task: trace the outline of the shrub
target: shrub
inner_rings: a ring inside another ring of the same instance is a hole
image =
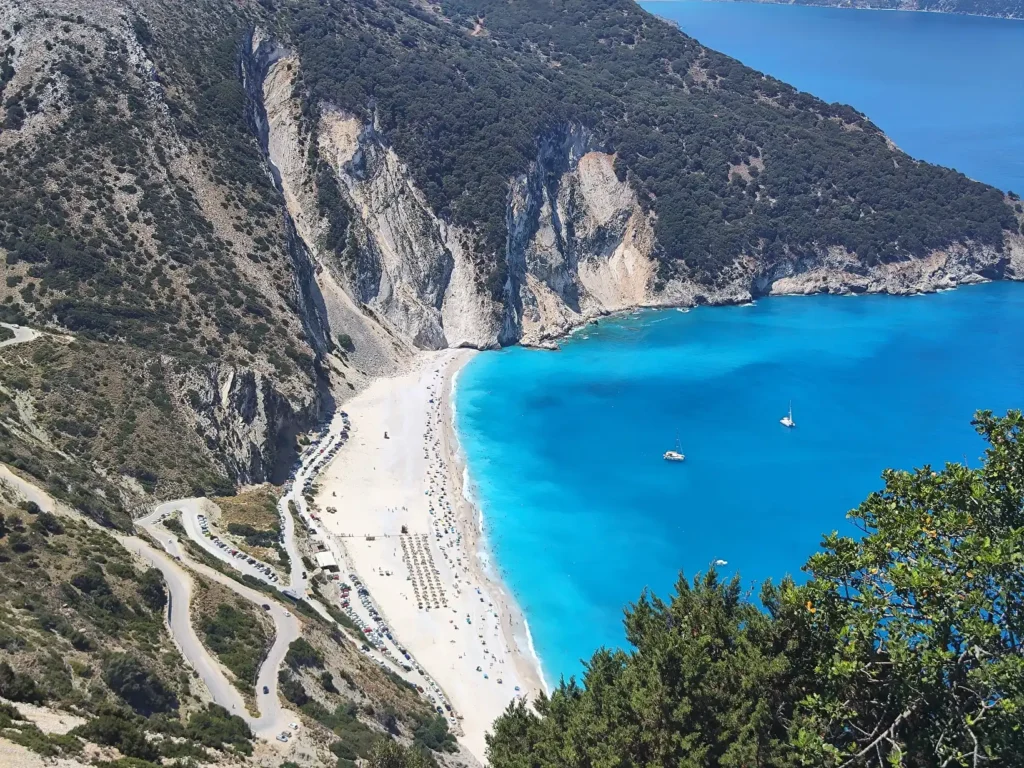
[[[322,653],[312,646],[305,638],[299,637],[290,644],[289,649],[285,657],[285,662],[291,667],[296,670],[306,667],[322,668],[324,664],[324,659]]]
[[[72,730],[70,734],[98,744],[115,747],[124,755],[154,762],[160,757],[156,747],[148,741],[140,722],[122,713],[111,712],[103,714]]]
[[[225,708],[210,703],[206,709],[195,712],[190,716],[186,732],[186,736],[208,747],[223,750],[225,744],[233,746],[236,750],[248,755],[252,752],[251,740],[253,736],[246,722],[239,716],[230,714]]]
[[[162,573],[156,567],[145,570],[138,583],[138,591],[143,602],[153,611],[161,610],[166,605],[167,595]]]
[[[40,704],[45,700],[44,694],[38,689],[34,680],[27,675],[16,672],[7,661],[0,661],[0,696],[15,702],[20,702]]]
[[[102,674],[103,681],[119,696],[137,712],[144,715],[169,711],[178,707],[178,699],[156,675],[146,668],[138,658],[125,653],[111,655],[106,661]]]

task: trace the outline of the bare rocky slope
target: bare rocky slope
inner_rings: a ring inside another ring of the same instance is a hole
[[[392,374],[418,349],[547,343],[593,317],[634,307],[738,302],[778,292],[849,291],[907,293],[1024,274],[1020,200],[905,156],[865,118],[846,106],[824,104],[706,49],[627,2],[520,8],[487,1],[440,4],[197,0],[0,0],[0,185],[0,317],[59,334],[0,352],[0,456],[109,523],[151,500],[279,479],[294,455],[294,434],[313,425],[369,377]]]

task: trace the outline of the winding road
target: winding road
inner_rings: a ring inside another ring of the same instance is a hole
[[[149,533],[166,551],[160,551],[140,537],[111,533],[125,549],[160,570],[168,589],[167,623],[172,638],[184,657],[207,687],[214,702],[244,719],[257,737],[271,740],[298,718],[281,706],[278,690],[278,673],[291,643],[300,636],[301,626],[297,618],[275,600],[209,567],[188,558],[176,536],[164,529],[156,528],[161,519],[174,508],[186,510],[194,525],[200,499],[186,499],[162,504],[151,514],[135,521],[136,525]],[[229,680],[225,670],[200,641],[191,622],[190,607],[194,584],[189,570],[221,585],[257,605],[269,615],[275,626],[274,641],[258,673],[255,696],[260,715],[256,718],[248,712],[243,697]],[[12,472],[6,465],[0,464],[0,480],[45,511],[56,514],[65,513],[47,492]],[[0,348],[29,342],[41,336],[42,332],[19,325],[0,323],[14,333],[14,337],[0,342]],[[244,562],[234,561],[214,545],[208,545],[214,555],[226,560],[232,567],[265,580],[265,576]],[[292,572],[301,576],[302,566],[293,537],[288,535],[289,551],[293,563]],[[189,536],[206,548],[206,540],[196,531]],[[187,563],[188,571],[178,563]]]
[[[33,329],[23,326],[6,323],[0,323],[0,327],[6,328],[10,330],[14,333],[14,337],[0,342],[0,348],[14,345],[31,341],[42,335],[42,333]]]
[[[301,628],[297,618],[275,601],[215,570],[187,558],[176,537],[158,530],[155,537],[166,551],[159,550],[139,537],[112,533],[109,529],[103,529],[115,537],[125,549],[160,570],[164,577],[168,592],[167,620],[171,636],[185,659],[206,685],[214,702],[244,719],[256,736],[270,740],[298,718],[281,706],[277,691],[277,675],[291,642],[299,637]],[[261,714],[255,718],[247,711],[243,697],[229,680],[224,669],[200,641],[191,622],[190,605],[194,584],[191,574],[178,562],[179,557],[192,570],[206,578],[219,583],[258,605],[270,605],[269,614],[275,624],[275,640],[259,672],[256,699]],[[51,496],[40,488],[12,472],[6,465],[0,464],[0,481],[9,486],[47,512],[58,514],[64,513]],[[94,527],[100,527],[89,519],[79,518]],[[267,686],[269,694],[262,694],[263,686]],[[152,535],[154,531],[143,525]]]
[[[303,495],[346,437],[350,426],[346,413],[337,413],[323,436],[316,439],[301,455],[299,464],[279,503],[284,545],[291,561],[287,584],[271,581],[262,570],[218,547],[203,534],[198,519],[205,499],[189,498],[162,503],[149,514],[135,521],[135,525],[148,533],[164,552],[139,537],[111,533],[128,551],[161,571],[168,589],[167,623],[172,638],[184,657],[209,690],[213,701],[243,718],[256,736],[270,741],[298,717],[282,706],[278,691],[278,675],[290,644],[301,635],[299,620],[275,599],[187,556],[178,537],[160,523],[171,513],[179,510],[186,536],[208,553],[240,573],[250,575],[292,599],[303,599],[328,621],[334,622],[326,608],[308,593],[308,580],[296,539],[296,521],[288,505],[292,501],[303,524],[326,540],[341,564],[346,559],[337,542],[322,530],[309,510]],[[255,717],[248,712],[243,697],[229,679],[226,671],[201,642],[191,622],[190,608],[194,585],[191,572],[218,583],[266,611],[275,625],[275,639],[257,675],[255,698],[260,715]],[[49,494],[0,465],[0,480],[46,511],[65,515]],[[43,333],[23,326],[0,323],[16,335],[0,343],[0,348],[30,342]],[[413,676],[394,659],[370,650],[366,654],[379,665],[414,683]],[[353,600],[352,612],[363,626],[374,626],[378,623],[357,600]],[[445,703],[447,699],[437,684],[413,661],[421,681]]]
[[[214,569],[190,559],[182,549],[181,543],[173,533],[156,526],[169,509],[192,503],[197,504],[198,500],[190,499],[162,505],[149,515],[136,521],[136,525],[144,529],[165,549],[167,554],[158,551],[136,537],[122,537],[121,543],[140,557],[148,558],[163,574],[170,590],[169,624],[172,635],[186,657],[207,686],[215,702],[243,718],[258,737],[271,739],[298,717],[281,706],[278,690],[278,673],[291,643],[300,636],[301,628],[299,620],[275,600],[242,584]],[[192,590],[192,578],[177,562],[187,562],[189,570],[218,583],[260,607],[269,606],[267,612],[275,626],[275,639],[259,671],[256,686],[256,702],[260,713],[257,718],[249,714],[238,691],[228,680],[221,665],[213,659],[194,633],[189,609]],[[265,686],[269,693],[262,693]]]

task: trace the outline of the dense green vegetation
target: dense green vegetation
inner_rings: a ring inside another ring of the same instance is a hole
[[[533,711],[518,703],[499,719],[488,742],[490,762],[495,768],[542,766],[660,765],[733,767],[846,766],[956,766],[1015,765],[1024,751],[1024,655],[1024,416],[1014,410],[1003,419],[981,412],[974,424],[989,445],[982,468],[950,464],[940,471],[884,472],[885,487],[849,514],[863,534],[861,538],[828,535],[806,565],[807,581],[799,586],[790,579],[762,588],[763,611],[745,598],[738,577],[723,583],[713,570],[690,583],[681,576],[669,602],[645,594],[627,613],[625,624],[631,651],[599,650],[589,661],[582,682],[565,681]]]
[[[147,716],[157,712],[168,712],[178,709],[179,702],[158,677],[148,670],[138,658],[123,653],[111,655],[106,662],[103,672],[103,679],[111,689],[137,712]]]
[[[447,720],[443,715],[433,715],[417,718],[417,723],[414,733],[414,744],[424,750],[451,752],[458,751],[455,736],[450,732]]]
[[[272,636],[258,618],[251,604],[239,600],[234,605],[224,602],[219,603],[211,614],[204,616],[199,623],[204,643],[235,676],[244,690],[248,691],[255,683],[260,666],[272,641]]]
[[[263,530],[254,528],[249,525],[237,523],[228,523],[228,533],[241,538],[249,545],[255,547],[272,547],[277,543],[277,539],[279,534],[279,530]]]
[[[700,279],[714,283],[740,254],[762,254],[770,260],[836,245],[857,253],[866,263],[899,260],[967,239],[1000,247],[1004,230],[1019,227],[999,192],[951,171],[920,163],[889,147],[877,128],[850,107],[823,102],[707,49],[626,0],[510,3],[493,0],[443,0],[440,15],[403,0],[363,4],[332,1],[283,3],[301,54],[308,111],[326,100],[373,121],[409,167],[435,209],[457,222],[480,232],[489,259],[504,249],[508,180],[525,171],[545,141],[558,141],[572,123],[584,126],[599,145],[617,153],[617,173],[629,179],[657,214],[657,232],[668,272],[681,264]]]
[[[304,667],[309,667],[323,669],[324,665],[324,656],[304,638],[300,637],[291,643],[285,657],[285,662],[288,666],[297,671]]]

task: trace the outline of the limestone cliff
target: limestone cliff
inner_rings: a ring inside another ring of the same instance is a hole
[[[614,156],[602,150],[579,125],[542,140],[536,162],[521,177],[511,180],[508,207],[508,241],[504,258],[506,279],[498,297],[486,287],[490,274],[471,234],[449,224],[432,211],[396,153],[382,141],[374,127],[330,105],[322,105],[318,123],[304,132],[294,86],[300,62],[291,54],[269,57],[263,88],[268,155],[276,170],[291,219],[313,259],[331,327],[355,337],[355,359],[384,373],[387,361],[413,348],[486,347],[519,342],[534,343],[557,336],[588,318],[653,302],[656,246],[650,216],[641,209],[629,184],[615,177]],[[351,240],[341,252],[324,247],[328,213],[319,206],[317,163],[325,165],[341,194]]]
[[[641,206],[633,186],[616,174],[616,157],[581,125],[568,125],[538,138],[536,157],[520,176],[510,179],[506,211],[507,238],[503,254],[480,254],[473,234],[451,225],[431,209],[401,159],[372,126],[329,104],[321,104],[316,125],[304,125],[296,87],[302,62],[293,54],[281,51],[267,57],[262,91],[267,119],[267,147],[294,227],[311,257],[331,328],[356,337],[354,359],[366,372],[385,373],[410,350],[463,346],[482,348],[510,344],[545,345],[591,318],[636,307],[734,303],[773,293],[848,292],[914,293],[989,279],[1024,276],[1024,247],[1019,236],[1011,235],[1004,253],[989,247],[956,246],[920,259],[867,266],[853,255],[834,248],[814,256],[785,254],[769,263],[753,256],[735,261],[714,286],[690,279],[678,271],[659,278],[660,248],[655,236],[654,215]],[[318,185],[335,184],[348,239],[343,247],[326,247],[330,215]],[[488,286],[497,274],[504,280],[496,292]]]

